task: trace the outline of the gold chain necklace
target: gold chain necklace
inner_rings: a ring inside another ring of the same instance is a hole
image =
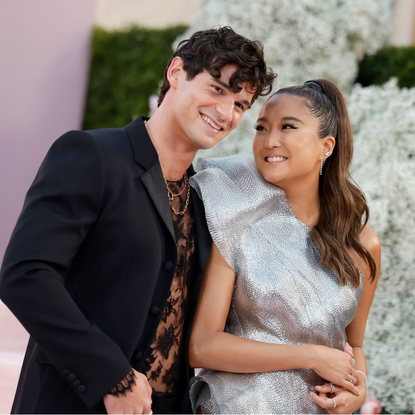
[[[178,215],[184,215],[184,214],[187,210],[189,204],[190,196],[190,187],[189,180],[187,175],[186,171],[183,177],[185,183],[183,188],[179,193],[175,194],[171,191],[168,184],[166,179],[163,173],[163,178],[167,189],[169,204],[173,212]],[[179,196],[183,193],[186,188],[188,189],[187,196],[185,202],[185,206],[183,210],[184,211],[177,211],[173,205],[172,202],[174,198]],[[144,120],[144,124],[147,129],[146,125],[147,121],[148,120]]]
[[[167,181],[163,175],[168,194],[169,203],[172,210],[175,214],[182,215],[186,212],[189,204],[190,196],[190,186],[187,174],[187,171],[184,176],[184,179],[185,183],[183,188],[179,193],[175,194],[171,191],[168,185]],[[181,195],[186,188],[188,189],[187,195],[184,208],[183,211],[177,211],[173,205],[172,202],[174,198],[175,197]]]

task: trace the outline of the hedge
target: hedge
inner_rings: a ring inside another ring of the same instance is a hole
[[[398,85],[401,87],[415,87],[415,46],[405,47],[384,46],[375,55],[366,55],[360,64],[356,82],[362,84],[362,86],[368,86],[374,84],[383,84],[392,77],[398,78]]]
[[[158,94],[166,65],[173,52],[171,46],[174,40],[188,28],[184,24],[162,30],[135,27],[122,31],[106,31],[101,28],[95,28],[92,43],[92,58],[88,91],[85,111],[83,129],[89,129],[124,126],[140,115],[149,115],[148,97],[152,94]]]

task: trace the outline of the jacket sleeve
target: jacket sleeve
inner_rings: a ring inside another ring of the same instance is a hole
[[[126,376],[131,366],[118,345],[85,317],[65,288],[65,276],[74,258],[92,226],[99,217],[105,184],[105,169],[102,150],[98,142],[86,132],[72,131],[59,138],[52,146],[45,158],[34,181],[27,194],[22,212],[18,220],[5,254],[0,276],[0,297],[16,316],[38,344],[46,356],[88,407],[92,407],[119,382]]]

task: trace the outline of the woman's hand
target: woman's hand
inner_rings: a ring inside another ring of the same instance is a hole
[[[327,347],[323,346],[316,346],[312,358],[311,368],[324,379],[358,396],[360,395],[360,390],[354,385],[357,381],[358,373],[352,366],[354,362],[348,353]]]
[[[333,385],[334,389],[334,393],[331,393],[332,387],[327,383],[321,386],[316,386],[316,389],[319,393],[319,395],[313,392],[310,393],[314,402],[321,407],[326,409],[329,413],[334,414],[352,413],[361,407],[366,397],[366,390],[365,381],[359,383],[358,387],[360,391],[360,396],[357,396],[349,391],[337,385]]]

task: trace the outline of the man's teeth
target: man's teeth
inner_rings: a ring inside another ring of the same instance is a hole
[[[277,157],[268,157],[267,156],[266,161],[271,162],[277,162],[284,161],[288,158],[280,156],[279,156]]]
[[[204,120],[214,128],[219,131],[220,129],[221,131],[221,127],[217,126],[219,125],[214,124],[212,120],[204,115],[201,115],[202,119]]]

